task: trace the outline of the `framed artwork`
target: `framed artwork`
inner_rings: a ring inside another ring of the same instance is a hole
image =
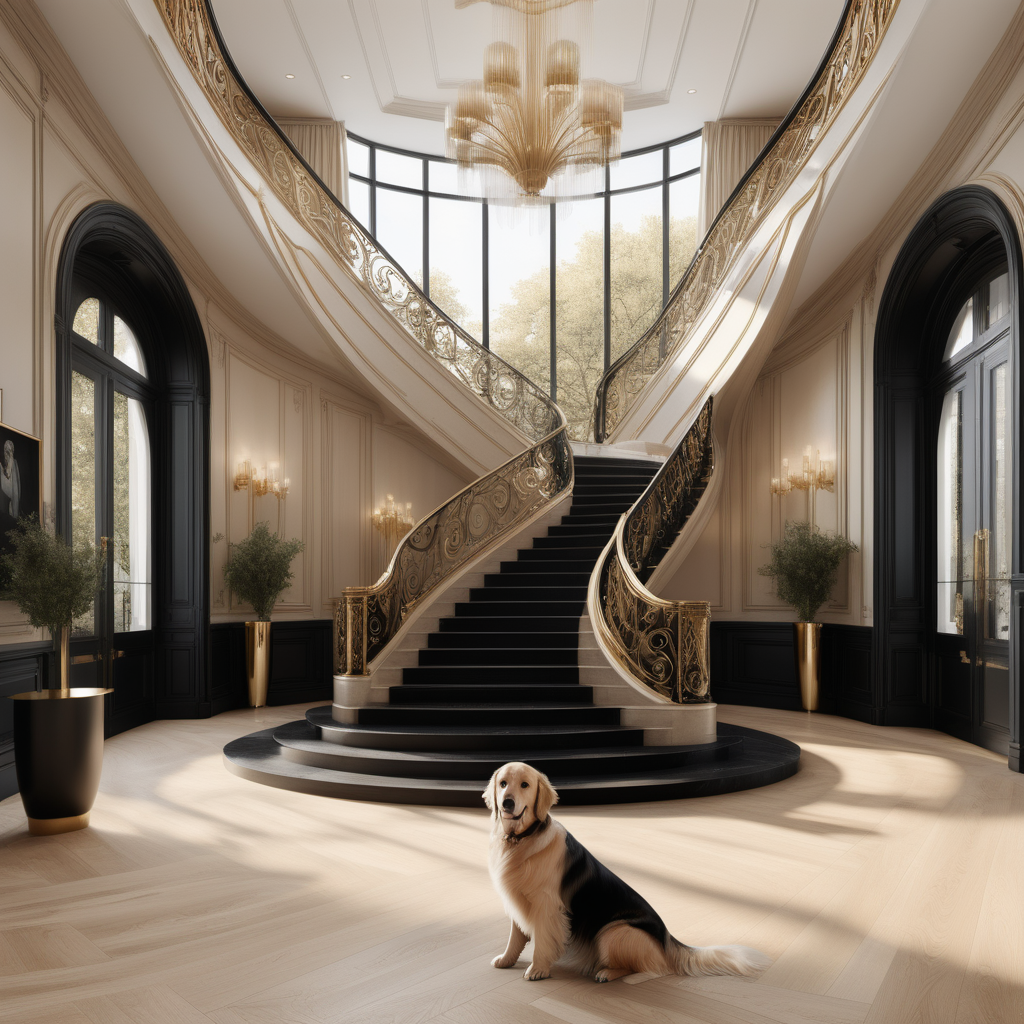
[[[7,534],[20,518],[33,514],[41,520],[42,512],[41,489],[41,440],[0,422],[0,554],[7,554],[13,549]]]

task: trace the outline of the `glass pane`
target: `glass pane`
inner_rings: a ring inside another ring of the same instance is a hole
[[[376,180],[418,189],[423,189],[423,160],[394,153],[381,149],[376,149]]]
[[[557,399],[570,422],[571,436],[584,441],[592,435],[593,403],[597,385],[604,371],[604,309],[603,292],[604,206],[603,198],[574,202],[568,215],[557,223],[556,240],[557,253],[556,292]]]
[[[1010,478],[1008,364],[1004,362],[991,370],[990,384],[991,390],[991,505],[991,543],[989,557],[988,576],[995,581],[1008,581],[1010,574],[1010,555],[1012,506],[1008,499]],[[989,588],[988,636],[1002,640],[1009,640],[1010,598],[1009,587],[998,584]]]
[[[369,147],[348,137],[346,141],[346,153],[349,173],[369,177],[369,157],[370,151]]]
[[[950,360],[973,342],[973,296],[965,303],[957,317],[951,330],[949,336],[943,357],[944,361]]]
[[[700,175],[696,175],[674,182],[670,185],[669,278],[670,292],[677,285],[683,273],[689,265],[698,244],[697,231],[697,219],[700,189]]]
[[[143,376],[147,376],[146,366],[142,352],[138,342],[132,331],[120,317],[114,316],[114,356],[131,368]]]
[[[430,198],[430,298],[474,337],[480,339],[482,332],[482,205],[475,202]]]
[[[1010,309],[1008,274],[1004,273],[989,283],[988,292],[988,305],[986,319],[986,327],[990,327],[1009,313]]]
[[[937,628],[940,633],[963,634],[963,546],[962,539],[963,453],[962,392],[956,391],[946,394],[940,419],[937,458],[937,549],[938,603]]]
[[[95,384],[92,379],[74,371],[71,376],[71,506],[72,536],[74,544],[87,543],[94,546],[97,542],[95,391]],[[72,631],[75,636],[92,635],[95,631],[94,608],[74,622]]]
[[[370,221],[370,187],[367,183],[349,178],[349,210],[365,229],[369,231]]]
[[[150,453],[145,413],[140,402],[115,390],[114,394],[113,523],[113,596],[115,633],[151,629]]]
[[[540,387],[546,390],[550,389],[550,323],[549,220],[510,217],[492,208],[489,222],[490,316],[489,347],[522,371]]]
[[[613,361],[640,338],[655,321],[663,306],[662,268],[662,188],[656,187],[645,191],[611,197],[611,357]]]
[[[439,161],[429,161],[429,191],[445,193],[454,195],[459,194],[458,181],[458,170],[456,164]]]
[[[610,165],[610,181],[612,190],[642,185],[661,181],[663,177],[663,149],[645,154],[624,158]]]
[[[671,176],[699,167],[701,162],[701,152],[702,140],[700,136],[686,142],[670,147],[670,163],[669,172]]]
[[[83,301],[76,312],[73,323],[73,330],[83,338],[95,344],[99,344],[99,324],[100,304],[97,298],[89,298]]]
[[[422,286],[422,221],[423,201],[420,196],[397,192],[384,188],[378,188],[376,192],[377,203],[376,234],[381,244],[417,285]]]

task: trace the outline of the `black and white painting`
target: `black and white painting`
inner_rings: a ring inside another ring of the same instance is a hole
[[[39,440],[0,422],[0,555],[10,552],[13,547],[7,535],[20,518],[34,514],[37,519],[41,518],[40,462],[41,446]]]

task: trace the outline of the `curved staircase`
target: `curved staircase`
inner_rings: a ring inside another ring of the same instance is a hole
[[[563,520],[491,575],[426,640],[417,666],[404,668],[402,685],[389,687],[389,703],[361,707],[354,725],[333,721],[331,705],[310,710],[303,720],[240,738],[224,748],[226,766],[237,775],[269,785],[332,796],[411,803],[477,806],[489,775],[508,760],[526,760],[549,775],[563,803],[605,803],[705,795],[767,784],[795,773],[800,749],[788,741],[751,730],[719,725],[717,742],[686,746],[644,746],[644,729],[621,724],[621,708],[595,702],[594,686],[580,684],[579,629],[591,573],[618,520],[650,483],[659,465],[649,461],[576,456],[572,507]]]

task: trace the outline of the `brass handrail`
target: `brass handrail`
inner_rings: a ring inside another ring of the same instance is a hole
[[[643,585],[653,571],[655,550],[669,547],[693,511],[713,472],[712,402],[709,398],[691,427],[639,499],[624,513],[592,576],[588,605],[595,629],[604,646],[629,675],[665,701],[682,704],[710,702],[709,659],[710,603],[705,601],[670,601],[655,596]]]
[[[483,346],[439,309],[326,187],[248,87],[237,70],[222,39],[207,0],[154,0],[180,53],[222,123],[291,213],[331,254],[357,284],[379,302],[412,339],[477,396],[533,442],[540,442],[559,428],[564,418],[556,403],[528,377]]]
[[[373,586],[347,588],[335,606],[334,631],[334,672],[344,675],[368,675],[370,664],[396,636],[413,608],[454,573],[509,535],[532,515],[569,490],[573,483],[573,463],[566,424],[549,437],[468,486],[420,522],[402,539],[385,574]]]
[[[597,442],[605,441],[657,371],[683,343],[762,221],[798,175],[865,72],[900,0],[849,0],[828,52],[815,77],[716,217],[675,290],[652,327],[606,371],[596,390],[593,433]]]

